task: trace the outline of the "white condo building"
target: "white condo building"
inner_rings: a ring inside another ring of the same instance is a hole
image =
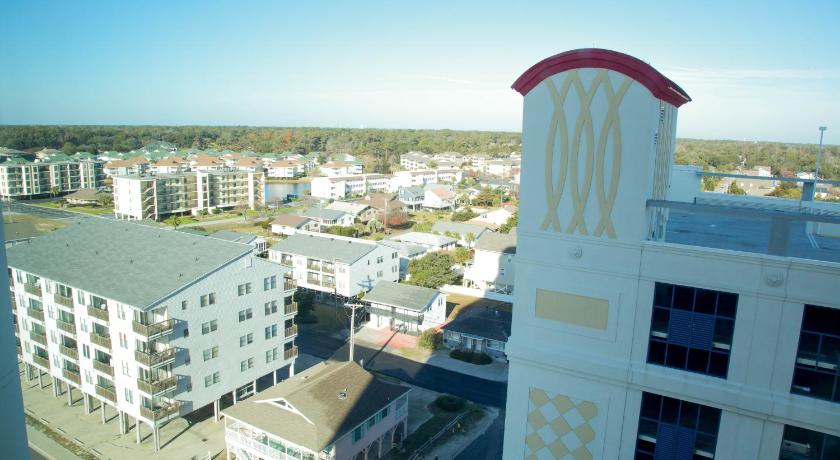
[[[103,186],[105,177],[103,167],[104,161],[99,160],[88,153],[80,153],[70,157],[62,156],[57,159],[47,158],[32,162],[19,157],[11,158],[0,164],[0,197],[7,198],[30,198],[57,193],[62,194],[88,188],[93,189]]]
[[[258,378],[272,376],[276,384],[278,371],[288,367],[294,372],[297,305],[292,300],[295,284],[283,277],[289,270],[253,255],[251,246],[131,223],[88,218],[41,237],[7,249],[12,303],[16,318],[19,356],[25,367],[27,379],[50,377],[55,397],[65,387],[68,400],[82,392],[86,414],[99,407],[105,423],[107,409],[118,413],[120,433],[126,433],[133,418],[138,444],[145,426],[153,432],[155,449],[160,447],[159,428],[174,418],[212,403],[218,417],[220,398],[233,391],[233,400],[255,392]]]
[[[385,192],[390,191],[391,176],[380,174],[358,174],[360,175],[329,177],[316,177],[311,180],[311,188],[310,192],[312,197],[332,199],[342,199],[349,196],[362,196],[370,193]]]
[[[373,241],[327,234],[314,233],[298,230],[296,233],[277,243],[269,249],[269,260],[291,268],[293,278],[299,287],[329,294],[351,297],[370,290],[380,280],[395,281],[399,279],[400,261],[397,249]]]
[[[463,177],[462,171],[455,169],[428,169],[424,170],[398,171],[393,173],[393,178],[391,182],[391,189],[396,190],[403,187],[422,186],[427,184],[450,183],[460,182]]]
[[[512,333],[506,349],[510,364],[504,446],[504,459],[827,459],[840,457],[840,243],[824,235],[840,222],[838,205],[805,201],[730,199],[715,202],[700,200],[672,177],[677,108],[691,99],[674,83],[639,59],[607,50],[587,49],[558,54],[537,64],[520,77],[513,87],[524,96],[521,193]]]

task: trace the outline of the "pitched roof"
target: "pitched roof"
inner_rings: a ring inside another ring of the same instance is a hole
[[[449,236],[437,235],[429,233],[415,232],[407,232],[390,237],[389,239],[403,242],[429,246],[443,246],[455,243],[457,241]]]
[[[207,275],[224,265],[251,253],[252,248],[246,245],[192,235],[157,227],[104,219],[83,219],[46,235],[7,249],[8,265],[50,279],[123,303],[141,308],[150,306],[177,290]]]
[[[440,233],[453,232],[458,234],[462,237],[466,237],[467,233],[472,233],[474,237],[478,238],[480,236],[490,228],[488,226],[461,222],[438,221],[433,224],[432,231]]]
[[[275,218],[272,222],[272,224],[277,225],[289,226],[290,227],[299,228],[303,226],[308,222],[313,220],[303,216],[299,216],[291,214],[281,214]]]
[[[511,333],[511,328],[512,314],[508,312],[486,307],[484,308],[475,308],[464,311],[453,320],[444,326],[445,330],[506,342]]]
[[[169,157],[163,158],[155,162],[155,166],[182,166],[185,162],[183,158],[177,157]]]
[[[377,245],[370,241],[352,238],[338,238],[330,236],[297,233],[275,244],[271,249],[279,252],[299,255],[326,260],[334,260],[345,263],[351,264],[376,249]]]
[[[327,210],[328,209],[345,212],[349,214],[358,215],[366,209],[370,207],[368,204],[360,202],[354,202],[334,201],[327,206]]]
[[[476,242],[475,249],[498,253],[515,254],[516,252],[517,236],[515,232],[508,233],[508,234],[496,232],[485,232]]]
[[[332,209],[326,208],[311,207],[305,211],[302,215],[309,218],[319,220],[337,220],[347,214],[346,212]]]
[[[292,377],[257,394],[249,400],[239,403],[224,410],[223,414],[288,441],[316,452],[321,452],[385,407],[408,392],[408,387],[382,382],[354,362],[339,363],[327,361],[316,365]],[[302,415],[274,404],[279,401],[286,402]]]
[[[256,240],[261,237],[255,235],[223,230],[215,232],[209,235],[210,237],[232,242],[251,245]]]
[[[251,157],[242,157],[235,162],[235,166],[240,167],[262,167],[262,162],[259,158]]]
[[[269,166],[270,167],[295,167],[302,163],[298,160],[291,159],[289,160],[276,160],[272,162]]]
[[[395,194],[387,193],[370,193],[365,198],[365,202],[369,204],[372,207],[379,210],[384,210],[387,204],[389,210],[397,208],[402,209],[407,206],[401,201],[397,199]]]
[[[76,200],[93,201],[97,200],[99,196],[108,194],[108,192],[92,188],[84,188],[69,194],[64,197],[65,200]]]
[[[434,188],[430,190],[433,194],[437,195],[440,199],[445,200],[454,198],[457,196],[453,192],[445,188],[440,187],[438,188]]]
[[[398,283],[384,280],[379,280],[371,291],[364,295],[364,301],[409,309],[416,311],[423,311],[441,293],[437,290],[424,287]]]

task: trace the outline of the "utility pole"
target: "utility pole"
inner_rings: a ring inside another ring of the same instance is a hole
[[[350,328],[350,337],[349,358],[349,362],[354,362],[354,353],[355,341],[354,337],[355,333],[355,322],[356,308],[365,307],[361,304],[355,303],[345,304],[345,307],[350,307],[351,311]]]
[[[823,139],[824,133],[827,129],[826,125],[819,127],[820,134],[820,138],[818,152],[816,160],[815,177],[814,176],[815,182],[815,189],[816,187],[816,182],[819,178],[820,160],[821,160],[822,152]]]

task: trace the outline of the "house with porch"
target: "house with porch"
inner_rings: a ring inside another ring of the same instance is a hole
[[[511,332],[512,313],[493,308],[486,307],[484,308],[475,308],[464,311],[455,319],[444,326],[444,343],[448,348],[478,353],[485,353],[496,359],[506,358],[505,347]]]
[[[368,325],[375,328],[388,327],[410,333],[419,333],[429,328],[438,326],[446,320],[446,295],[438,290],[424,287],[381,280],[365,295],[364,300],[368,305],[366,309],[370,316]]]
[[[352,227],[354,222],[353,216],[343,211],[325,208],[312,207],[303,212],[302,216],[314,220],[319,226],[324,227],[338,226],[345,227]]]
[[[289,214],[280,214],[271,222],[271,230],[273,234],[276,234],[290,236],[301,230],[308,231],[318,231],[318,226],[317,222],[306,217]]]
[[[224,409],[226,449],[238,459],[364,460],[381,459],[406,437],[409,387],[383,382],[354,362],[333,362],[327,361],[314,366],[257,394],[253,398]]]

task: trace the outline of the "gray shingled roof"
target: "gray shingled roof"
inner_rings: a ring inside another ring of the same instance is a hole
[[[80,220],[64,228],[7,249],[8,265],[97,295],[140,308],[148,307],[182,287],[205,276],[231,261],[251,253],[250,246],[178,232],[162,228],[97,218]]]
[[[512,231],[511,233],[505,234],[506,233],[488,232],[484,233],[477,241],[475,245],[475,250],[481,250],[500,253],[515,254],[516,250],[517,238],[516,233]]]
[[[465,238],[468,233],[472,233],[474,237],[478,238],[480,236],[490,228],[483,225],[458,222],[438,221],[433,224],[432,229],[435,232],[440,233],[453,232]]]
[[[306,223],[311,221],[312,219],[303,216],[299,216],[291,214],[279,214],[272,222],[272,224],[287,226],[295,228],[299,228],[305,225]]]
[[[486,308],[475,308],[463,312],[454,320],[444,326],[444,329],[451,331],[498,341],[506,342],[511,333],[511,328],[512,314],[508,312],[485,307]]]
[[[320,209],[317,207],[313,207],[306,210],[302,215],[306,217],[318,220],[320,219],[327,220],[337,220],[344,216],[347,212],[324,208]]]
[[[377,247],[375,243],[356,239],[349,240],[333,238],[328,235],[319,236],[297,233],[275,244],[271,249],[280,252],[327,260],[333,260],[349,264],[353,263],[372,251]]]
[[[325,362],[316,365],[276,385],[257,394],[249,400],[241,402],[222,411],[224,415],[243,422],[278,437],[316,452],[321,452],[386,406],[408,392],[408,387],[382,382],[354,362],[341,363]],[[304,416],[266,402],[284,400]]]
[[[423,311],[434,299],[439,294],[438,290],[424,287],[398,283],[384,280],[379,280],[371,291],[364,295],[364,300],[367,302],[375,303],[409,309],[416,311]]]

